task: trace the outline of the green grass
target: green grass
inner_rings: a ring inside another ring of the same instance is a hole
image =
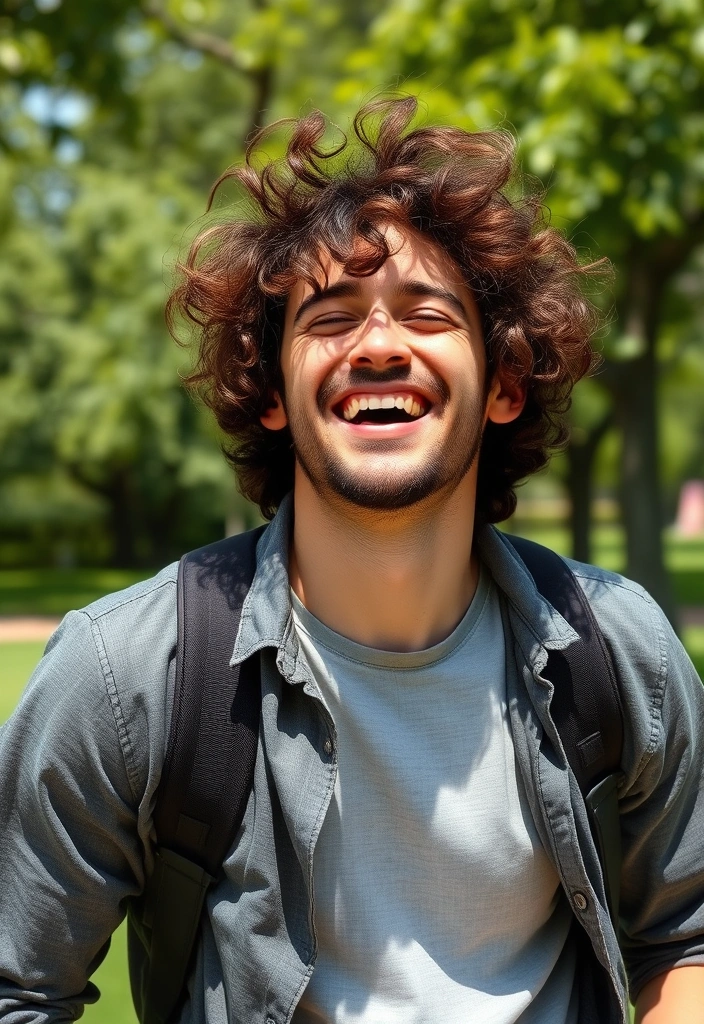
[[[704,681],[704,627],[688,627],[683,630],[682,640],[695,666],[700,677]]]
[[[0,722],[5,721],[10,715],[16,703],[22,688],[41,657],[44,649],[44,642],[14,642],[0,644]]]
[[[666,563],[671,575],[675,600],[681,605],[704,606],[704,538],[687,539],[668,533],[665,537]],[[615,525],[602,525],[595,528],[593,535],[593,562],[611,571],[623,572],[625,561],[623,531]],[[563,554],[570,554],[570,539],[568,530],[563,526],[517,523],[508,525],[508,531],[522,534],[548,546]]]
[[[44,615],[61,616],[71,609],[83,606],[105,594],[121,589],[152,575],[155,570],[81,569],[39,569],[0,570],[0,615]],[[676,600],[683,605],[704,605],[704,539],[687,540],[670,534],[666,536],[666,558],[672,577]],[[594,562],[608,569],[622,571],[624,566],[623,533],[616,525],[600,525],[594,531]],[[563,553],[569,553],[570,543],[568,530],[551,524],[509,524],[509,528],[548,545]]]
[[[70,569],[25,569],[0,570],[0,615],[40,615],[61,616],[73,608],[80,608],[104,595],[129,586],[154,574],[155,570],[86,569]]]
[[[113,936],[109,952],[105,960],[94,974],[92,980],[100,990],[101,996],[98,1003],[87,1007],[84,1016],[80,1019],[87,1024],[137,1024],[137,1018],[133,1008],[128,976],[127,957],[126,925],[123,923]]]

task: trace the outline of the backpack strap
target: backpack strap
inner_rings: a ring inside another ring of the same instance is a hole
[[[229,664],[244,602],[256,569],[256,544],[264,527],[195,550],[181,558],[178,579],[178,632],[175,688],[167,751],[154,814],[157,842],[155,869],[147,885],[144,920],[152,928],[141,1018],[144,1024],[166,1024],[182,997],[207,889],[217,877],[243,819],[253,779],[258,738],[261,698],[258,654],[232,669]]]
[[[584,797],[604,875],[607,899],[613,920],[617,920],[621,858],[617,790],[623,743],[623,711],[613,663],[608,647],[583,590],[565,560],[550,549],[523,538],[505,535],[518,554],[535,581],[538,590],[578,633],[580,639],[561,651],[550,651],[544,674],[554,686],[550,710],[568,761]]]

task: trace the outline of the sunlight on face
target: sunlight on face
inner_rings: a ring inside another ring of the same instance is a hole
[[[454,262],[435,244],[413,230],[403,233],[389,226],[386,234],[394,253],[375,274],[361,278],[348,276],[340,265],[329,261],[318,292],[302,281],[292,290],[287,305],[281,359],[286,398],[279,410],[279,425],[290,424],[298,465],[319,492],[330,491],[358,506],[373,509],[397,509],[416,503],[441,490],[455,486],[474,468],[486,416],[486,361],[478,312],[472,295]],[[276,426],[272,416],[265,425]]]

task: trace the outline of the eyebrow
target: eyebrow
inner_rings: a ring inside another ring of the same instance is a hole
[[[361,293],[361,286],[359,282],[355,281],[341,281],[315,292],[303,301],[298,308],[293,321],[294,327],[308,309],[319,303],[329,299],[351,297],[358,298]]]
[[[419,280],[413,279],[401,282],[395,290],[396,297],[404,297],[408,296],[438,298],[448,303],[462,318],[468,324],[469,318],[467,310],[459,297],[449,290],[434,286]],[[303,301],[297,309],[293,323],[294,327],[307,311],[317,304],[330,299],[351,297],[359,298],[361,294],[361,284],[356,281],[341,281],[315,292]]]
[[[399,297],[409,296],[438,298],[448,303],[462,318],[465,322],[469,324],[469,316],[464,304],[456,294],[449,290],[430,285],[418,280],[409,280],[400,283],[396,293]]]

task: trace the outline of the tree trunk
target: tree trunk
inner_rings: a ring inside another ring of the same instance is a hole
[[[663,517],[659,465],[659,431],[656,344],[659,325],[663,282],[642,265],[631,268],[623,320],[626,335],[639,350],[634,358],[611,365],[611,380],[615,418],[621,433],[620,499],[626,538],[626,574],[644,586],[664,610],[671,622],[675,623],[676,612],[669,578],[665,568],[662,537]]]
[[[568,467],[566,483],[570,500],[570,527],[572,542],[572,557],[579,561],[592,562],[591,527],[591,511],[593,492],[593,471],[595,459],[600,443],[614,420],[610,409],[604,417],[587,433],[585,439],[579,440],[573,436],[566,453]]]
[[[119,568],[129,568],[138,564],[135,540],[135,511],[129,470],[123,469],[117,471],[102,492],[109,504],[108,513],[108,527],[113,543],[113,552],[112,559],[113,565]]]
[[[266,124],[266,113],[271,100],[274,78],[274,68],[270,65],[265,65],[251,73],[251,78],[254,90],[249,121],[243,140],[243,146],[261,128]]]

